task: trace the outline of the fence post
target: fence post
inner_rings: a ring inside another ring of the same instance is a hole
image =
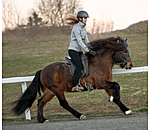
[[[31,120],[30,111],[30,109],[29,108],[25,110],[25,113],[26,119]],[[22,88],[22,92],[24,93],[27,88],[26,82],[21,82]]]

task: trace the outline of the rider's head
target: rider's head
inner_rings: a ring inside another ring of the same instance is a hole
[[[77,19],[82,22],[86,24],[87,20],[88,17],[89,19],[89,16],[87,12],[82,10],[83,11],[79,11],[77,14]]]

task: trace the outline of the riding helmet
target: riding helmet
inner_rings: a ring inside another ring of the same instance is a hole
[[[84,18],[82,17],[86,18],[89,18],[89,16],[87,12],[82,10],[77,13],[77,18],[79,21],[79,18]]]

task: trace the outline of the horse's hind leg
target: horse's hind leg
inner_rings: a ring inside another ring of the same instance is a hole
[[[120,87],[118,83],[114,82],[109,82],[108,85],[109,85],[109,89],[106,90],[106,91],[110,97],[109,101],[110,100],[112,102],[116,103],[122,111],[123,113],[127,115],[132,114],[132,111],[123,104],[120,100]]]
[[[82,119],[86,118],[87,117],[83,115],[72,108],[71,108],[66,100],[64,95],[64,91],[62,89],[61,91],[57,91],[56,94],[57,97],[61,106],[67,110],[77,118]]]
[[[39,123],[43,123],[48,120],[44,118],[43,113],[43,109],[47,102],[48,102],[55,96],[51,91],[47,90],[46,90],[43,96],[43,97],[38,100],[38,105],[37,103],[38,107],[38,110],[37,119]]]

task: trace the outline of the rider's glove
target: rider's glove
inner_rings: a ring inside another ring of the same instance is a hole
[[[89,53],[94,56],[96,55],[96,52],[90,49],[89,48]]]

